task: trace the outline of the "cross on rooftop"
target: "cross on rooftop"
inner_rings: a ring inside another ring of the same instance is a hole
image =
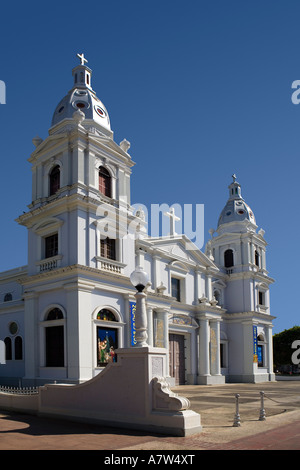
[[[77,54],[77,56],[81,61],[81,65],[85,65],[86,64],[84,63],[89,61],[85,58],[83,53],[81,54]]]
[[[235,182],[237,177],[236,176],[235,174],[232,175],[233,181],[234,182]]]
[[[175,222],[180,220],[180,218],[179,217],[175,215],[175,211],[173,207],[172,209],[171,207],[170,212],[165,212],[164,215],[169,217],[170,219],[170,236],[172,236],[176,235],[175,228]]]

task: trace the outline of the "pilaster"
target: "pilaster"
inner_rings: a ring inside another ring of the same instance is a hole
[[[75,379],[80,382],[92,378],[92,367],[94,363],[93,350],[95,349],[93,341],[88,340],[91,336],[91,293],[93,290],[93,285],[87,283],[75,282],[64,286],[66,293],[66,309],[68,313],[67,324],[67,359],[66,363],[67,367],[67,376],[69,380]],[[85,345],[81,348],[79,345]]]
[[[25,384],[26,380],[34,379],[37,377],[39,364],[38,363],[39,354],[37,340],[39,336],[38,333],[38,326],[39,322],[38,315],[38,295],[34,292],[24,292],[24,336],[26,339],[24,343],[25,352],[24,350],[25,364],[25,375],[23,383]]]

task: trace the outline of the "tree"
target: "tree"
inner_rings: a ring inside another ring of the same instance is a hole
[[[294,351],[292,347],[292,343],[297,340],[300,340],[300,326],[293,326],[295,327],[283,331],[273,336],[273,357],[274,365],[275,369],[280,368],[279,367],[284,365],[288,365],[293,366],[292,359],[292,355]]]

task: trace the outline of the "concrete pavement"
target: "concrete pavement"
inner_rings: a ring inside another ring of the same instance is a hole
[[[92,424],[75,423],[61,420],[49,419],[17,413],[11,413],[0,410],[0,450],[100,450],[109,452],[114,451],[124,451],[135,454],[135,451],[189,451],[196,452],[200,450],[300,450],[300,380],[258,384],[228,384],[216,386],[185,386],[175,387],[173,391],[188,398],[191,402],[191,409],[200,413],[203,429],[202,434],[186,437],[173,437],[130,430],[106,428]],[[239,405],[241,424],[238,428],[233,426],[235,411],[235,393],[240,394]],[[266,415],[266,421],[259,421],[261,403],[260,398],[260,390],[265,392],[264,406]]]

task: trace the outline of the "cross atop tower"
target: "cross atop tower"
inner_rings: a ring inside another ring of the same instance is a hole
[[[84,56],[83,52],[82,54],[77,53],[77,57],[80,59],[81,63],[81,65],[85,65],[85,61],[87,63],[88,61]]]
[[[175,229],[175,225],[176,221],[179,221],[180,219],[179,217],[175,215],[175,211],[173,207],[172,209],[171,207],[170,212],[165,212],[164,215],[169,217],[170,219],[170,236],[175,236],[176,234]]]
[[[232,175],[233,181],[234,182],[235,182],[237,177],[236,176],[235,174]]]

